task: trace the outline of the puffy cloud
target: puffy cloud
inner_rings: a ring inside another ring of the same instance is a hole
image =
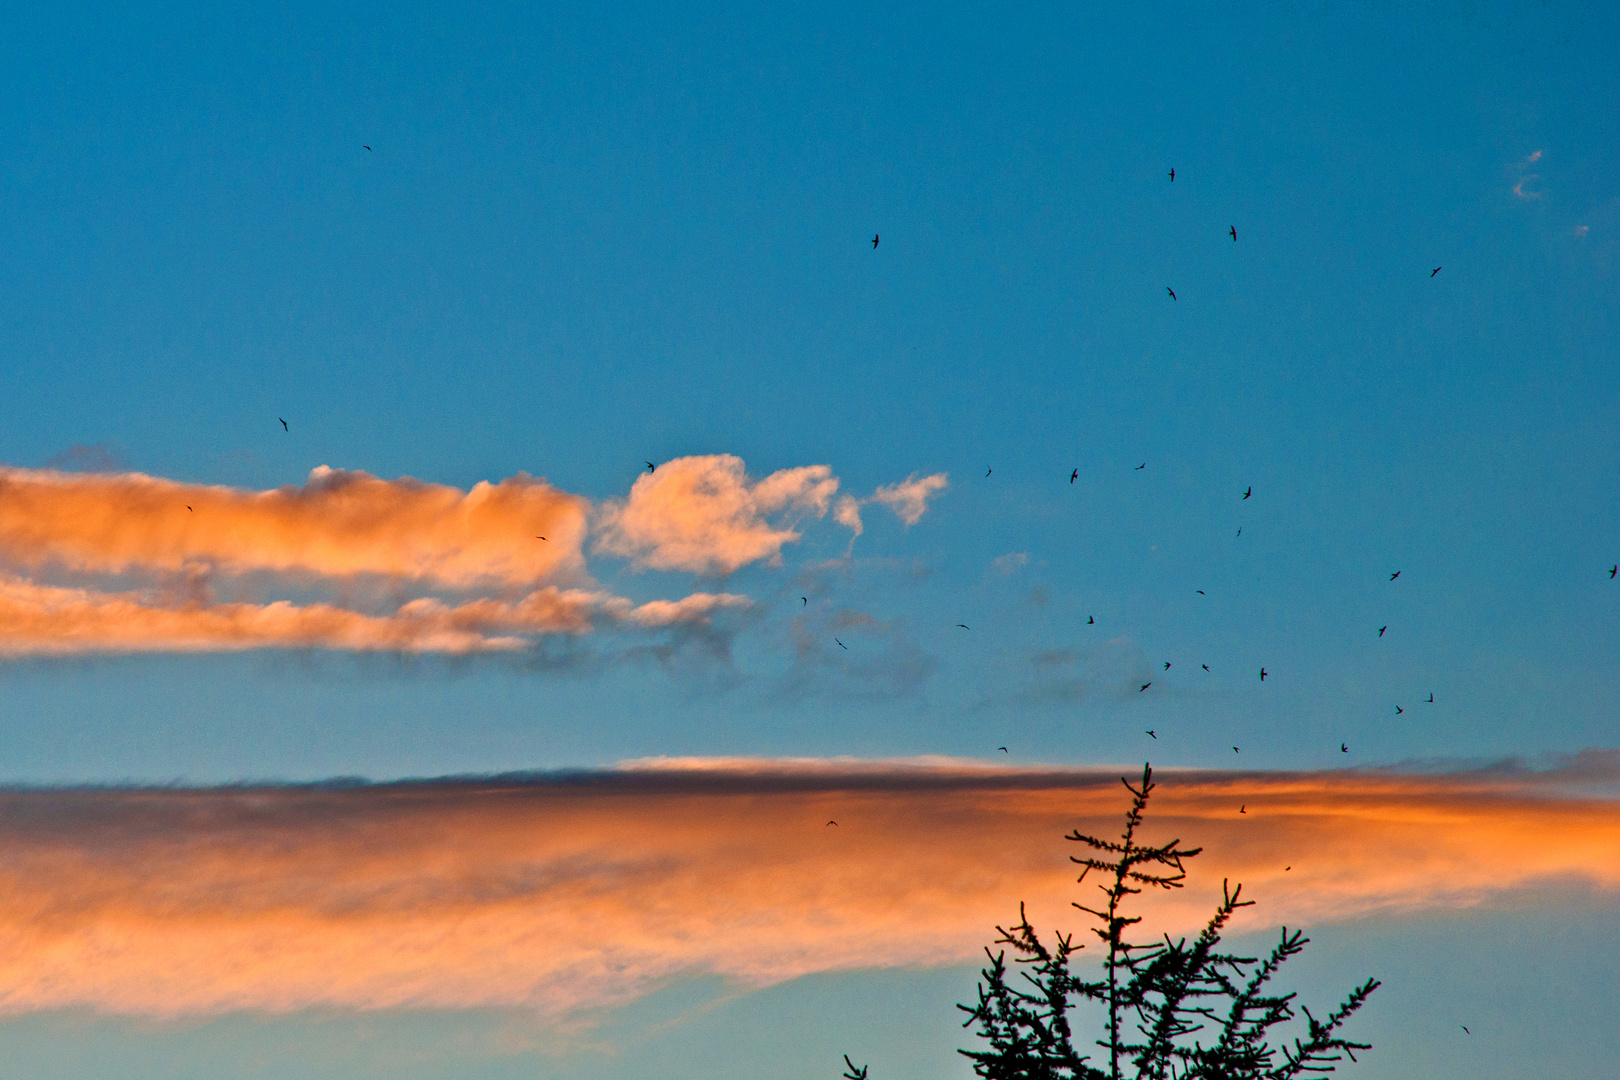
[[[521,473],[499,483],[479,482],[469,491],[404,478],[392,481],[322,466],[313,471],[305,485],[260,492],[184,483],[138,474],[81,474],[0,467],[0,559],[19,566],[55,565],[69,570],[108,573],[206,568],[227,572],[299,572],[329,577],[377,575],[457,587],[533,584],[559,572],[581,570],[587,502]]]
[[[627,500],[606,502],[601,510],[598,550],[631,558],[638,566],[662,570],[680,570],[726,575],[754,561],[778,561],[782,547],[801,538],[790,522],[795,518],[825,516],[839,485],[828,466],[815,465],[781,470],[754,483],[748,479],[742,459],[728,454],[675,458],[635,481]]]
[[[878,487],[869,500],[888,506],[908,527],[916,524],[926,511],[929,498],[948,489],[948,474],[941,473],[919,478],[914,473],[902,482]]]
[[[1117,830],[1124,805],[1118,770],[1008,769],[939,760],[906,762],[655,760],[603,773],[346,787],[0,791],[0,1007],[10,1012],[79,1007],[133,1014],[177,1015],[253,1009],[527,1006],[556,1010],[626,1000],[679,973],[706,972],[757,985],[831,969],[969,962],[1024,899],[1039,926],[1076,926],[1071,829],[1106,835]],[[1480,902],[1505,891],[1566,882],[1620,889],[1620,756],[1593,755],[1550,775],[1496,769],[1458,775],[1367,773],[1163,773],[1144,836],[1204,846],[1185,891],[1150,899],[1143,933],[1191,931],[1228,876],[1259,902],[1239,929]]]

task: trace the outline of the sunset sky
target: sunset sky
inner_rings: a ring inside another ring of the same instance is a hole
[[[1153,929],[1190,931],[1228,876],[1255,898],[1238,940],[1262,950],[1284,921],[1314,938],[1290,984],[1324,1005],[1370,974],[1385,982],[1352,1031],[1375,1046],[1346,1077],[1599,1075],[1620,1053],[1620,425],[1620,12],[1600,4],[1115,9],[1111,6],[818,8],[48,7],[9,13],[0,55],[0,853],[0,1077],[836,1078],[845,1051],[883,1080],[969,1076],[955,1002],[971,1000],[981,948],[1024,900],[1051,926],[1075,925],[1068,829],[1105,829],[1124,805],[1117,778],[1151,760],[1162,781],[1154,826],[1204,848],[1185,892],[1151,910]]]

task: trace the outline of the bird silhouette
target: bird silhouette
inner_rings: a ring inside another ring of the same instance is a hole
[[[284,428],[284,431],[289,431],[287,423],[284,419],[278,417],[279,422],[281,422]]]
[[[541,540],[544,541],[549,542],[546,537],[542,536],[537,536],[536,538]]]
[[[1156,734],[1154,730],[1149,729],[1144,732],[1148,734],[1156,740]]]
[[[1171,662],[1167,661],[1164,664],[1164,669],[1169,670],[1171,666]]]
[[[827,826],[837,826],[837,822],[834,820],[830,820],[827,822]]]
[[[1390,575],[1390,580],[1392,581],[1397,579],[1402,572],[1398,570]]]
[[[1396,710],[1398,715],[1403,714],[1405,709],[1397,705]]]
[[[835,638],[835,642],[839,645],[840,648],[847,650],[847,646],[842,643],[841,640]]]
[[[867,1080],[868,1066],[855,1067],[847,1054],[843,1056],[847,1067],[846,1075],[844,1074],[843,1080]]]
[[[1285,872],[1287,871],[1291,871],[1291,865],[1287,866],[1285,866]]]
[[[1242,532],[1241,526],[1237,531],[1236,536],[1239,537],[1241,536],[1241,530]]]
[[[1620,564],[1616,564],[1615,566],[1611,567],[1611,572],[1610,576],[1612,580],[1615,578],[1617,573],[1620,573]]]
[[[1266,669],[1262,667],[1259,674],[1260,680],[1262,682],[1266,679],[1267,675]]]
[[[1247,488],[1245,492],[1242,497],[1242,500],[1246,500],[1250,498],[1252,494],[1252,486]]]
[[[1246,814],[1246,804],[1242,804],[1244,805],[1240,805],[1240,814]]]
[[[1426,703],[1434,703],[1434,697],[1432,693],[1431,693],[1428,698]]]
[[[987,466],[987,470],[985,476],[988,477],[992,474],[993,468]]]
[[[1088,625],[1093,625],[1095,621],[1093,617],[1088,616]]]
[[[1139,471],[1145,469],[1145,462],[1140,464],[1136,467],[1136,471]]]
[[[1174,182],[1175,176],[1175,171],[1173,167],[1169,171],[1169,178],[1171,182]]]
[[[1204,590],[1199,589],[1194,591],[1199,595],[1206,595],[1204,591]]]
[[[879,246],[879,234],[874,234],[872,245],[875,250]]]
[[[1232,748],[1235,754],[1236,753],[1240,753],[1240,749],[1238,747],[1234,746]]]
[[[1207,672],[1210,670],[1208,665],[1206,664],[1202,664],[1204,665],[1201,665],[1203,670]]]
[[[968,629],[972,629],[965,624],[956,624],[957,628]]]
[[[1172,300],[1177,300],[1177,297],[1172,288],[1166,285],[1167,292]]]
[[[1004,746],[997,747],[1000,751],[1005,753],[1008,752],[1008,747]]]
[[[802,606],[807,607],[808,602],[807,597],[801,596]]]
[[[1431,273],[1431,278],[1438,274],[1443,267],[1436,267]]]
[[[1072,472],[1069,481],[1072,485],[1076,481],[1078,474],[1078,470],[1076,467]]]
[[[650,473],[655,472],[656,466],[652,462],[648,461],[646,463],[647,471]]]
[[[1236,242],[1237,237],[1234,225],[1229,230],[1233,242]]]
[[[1462,1025],[1458,1025],[1464,1030],[1465,1034],[1472,1034],[1467,1027]]]
[[[1379,628],[1378,635],[1381,639],[1387,629],[1387,625]]]
[[[1151,686],[1151,682],[1149,682],[1141,685],[1139,689],[1139,693],[1144,691]]]
[[[192,511],[194,509],[189,505],[187,505],[187,507],[188,511]]]
[[[1348,753],[1348,749],[1347,744],[1341,742],[1341,752]]]
[[[369,151],[372,151],[372,148],[368,145],[363,145],[363,148]]]

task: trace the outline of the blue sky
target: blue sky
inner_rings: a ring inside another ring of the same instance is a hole
[[[708,636],[510,656],[414,657],[311,651],[12,658],[0,663],[0,778],[30,784],[400,777],[598,766],[646,756],[994,756],[1028,762],[1228,767],[1286,770],[1553,755],[1616,745],[1620,531],[1620,189],[1616,189],[1620,16],[1603,5],[1428,4],[1419,12],[1368,5],[1119,11],[1097,7],[484,9],[307,6],[255,11],[183,5],[17,11],[0,52],[0,466],[101,469],[256,490],[302,484],[318,465],[464,488],[526,472],[599,506],[626,499],[646,462],[735,454],[752,477],[823,464],[856,496],[919,474],[950,478],[914,526],[867,506],[861,536],[812,514],[780,555],[725,576],[651,568],[589,549],[593,580],[635,604],[711,591],[750,597]],[[95,1053],[153,1061],[152,1075],[227,1074],[207,1046],[278,1063],[264,1075],[355,1075],[353,1027],[415,1021],[318,1017],[312,1057],[278,1058],[306,1020],[212,1020],[180,1029],[96,1018],[25,1015],[6,1024],[24,1043],[89,1029]],[[757,1052],[784,1058],[853,1000],[955,1000],[970,968],[819,976],[676,1023],[669,1036],[632,1010],[603,1029],[640,1047],[675,1038],[723,1060],[728,1040],[713,1018],[753,1009],[784,1033]],[[1480,961],[1460,982],[1487,987],[1498,941],[1543,940],[1572,904],[1600,926],[1614,905],[1553,892],[1507,914],[1458,915],[1441,936]],[[1335,955],[1405,956],[1427,922],[1334,928]],[[485,1018],[453,1015],[417,1075],[470,1075],[453,1052]],[[895,1077],[921,1068],[904,1035],[884,1028]],[[560,1075],[647,1075],[629,1055]],[[1529,1069],[1508,1047],[1455,1067]],[[1583,968],[1590,999],[1614,990],[1613,968]],[[1545,948],[1574,964],[1583,946],[1560,937]],[[1365,1076],[1425,1075],[1373,1061]]]

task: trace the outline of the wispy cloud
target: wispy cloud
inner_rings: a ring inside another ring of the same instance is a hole
[[[860,500],[847,495],[839,500],[835,512],[835,520],[851,530],[856,538],[863,533],[864,527],[860,511],[862,505],[874,503],[886,506],[895,513],[907,528],[916,524],[927,511],[929,499],[949,489],[948,474],[943,473],[920,477],[915,472],[904,480],[893,484],[879,486],[872,495]]]
[[[1541,175],[1525,171],[1543,158],[1544,150],[1537,149],[1517,164],[1520,175],[1512,187],[1512,193],[1518,198],[1524,200],[1534,200],[1542,198],[1542,193],[1531,187],[1541,180]]]
[[[936,759],[910,762],[655,760],[610,771],[355,787],[12,791],[0,794],[0,1004],[11,1013],[62,1007],[169,1016],[241,1010],[514,1006],[559,1010],[626,1000],[679,973],[714,973],[756,986],[822,970],[969,961],[1023,899],[1040,926],[1074,925],[1070,829],[1106,833],[1118,826],[1121,770],[1013,769]],[[1223,876],[1244,882],[1255,919],[1300,924],[1388,911],[1473,905],[1505,891],[1564,883],[1620,889],[1620,753],[1587,754],[1546,773],[1502,766],[1465,772],[1165,773],[1149,817],[1148,840],[1178,837],[1204,847],[1188,889],[1151,906],[1147,930],[1188,931],[1200,921]]]

